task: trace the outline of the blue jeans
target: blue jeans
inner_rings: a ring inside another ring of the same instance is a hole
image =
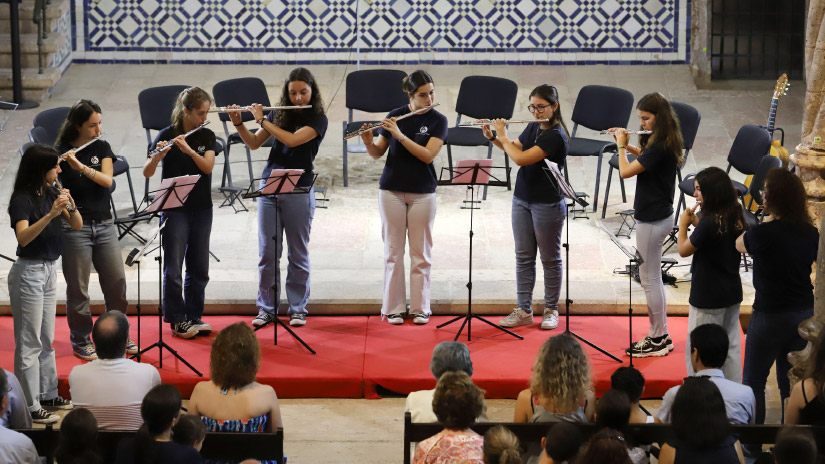
[[[310,263],[308,246],[310,238],[311,226],[315,210],[314,190],[307,194],[287,194],[274,197],[266,196],[258,198],[258,236],[259,262],[258,266],[259,286],[256,304],[259,309],[271,314],[275,313],[280,301],[280,260],[283,250],[283,237],[286,237],[287,254],[288,262],[285,289],[289,306],[288,313],[307,314],[306,308],[310,295]]]
[[[127,306],[126,293],[126,282],[121,251],[113,221],[109,219],[103,221],[85,220],[82,228],[78,231],[72,230],[65,222],[63,226],[63,241],[62,268],[67,287],[66,299],[67,311],[67,321],[71,332],[70,339],[73,346],[82,346],[91,344],[90,337],[93,325],[89,304],[88,290],[91,266],[94,265],[104,297],[106,311],[117,310],[126,313]]]
[[[213,214],[212,209],[180,210],[173,210],[162,213],[161,220],[166,223],[161,235],[164,254],[164,278],[163,299],[164,321],[170,323],[196,320],[201,318],[204,308],[205,288],[209,280],[209,246]],[[182,269],[185,261],[186,267],[186,276],[182,286]]]
[[[566,204],[564,200],[554,203],[530,203],[515,197],[513,198],[511,219],[515,245],[517,297],[518,307],[525,309],[532,309],[532,298],[536,275],[536,255],[539,250],[544,273],[544,288],[545,308],[557,309],[562,281],[561,235],[567,213]]]
[[[788,398],[790,394],[790,384],[787,374],[791,366],[787,359],[787,353],[804,349],[807,343],[798,333],[798,327],[801,322],[813,316],[813,309],[807,310],[772,313],[754,310],[749,323],[746,340],[743,380],[743,384],[750,386],[754,393],[756,401],[756,423],[761,424],[765,421],[765,388],[772,364],[776,361],[776,372],[778,388],[782,399]]]
[[[51,399],[57,396],[57,385],[56,360],[53,346],[55,325],[56,299],[56,261],[18,257],[12,266],[8,276],[9,295],[13,318],[15,346],[14,363],[14,371],[23,389],[30,412],[40,410],[40,399]]]

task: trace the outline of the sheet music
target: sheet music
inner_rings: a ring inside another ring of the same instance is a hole
[[[555,163],[545,158],[544,160],[546,164],[552,175],[555,179],[560,188],[562,195],[575,201],[579,201],[575,192],[569,184],[565,181],[563,176],[560,171],[559,166]]]
[[[492,159],[479,159],[477,160],[461,160],[457,161],[454,171],[459,174],[453,176],[452,183],[457,184],[468,184],[472,183],[479,184],[485,184],[489,183],[490,177],[490,169],[492,166]],[[473,182],[473,174],[476,163],[479,167],[476,177],[475,182]]]
[[[644,261],[641,255],[635,247],[629,248],[618,239],[604,224],[601,219],[597,219],[596,221],[598,225],[610,238],[617,247],[630,259],[636,260],[641,265]]]
[[[159,188],[155,191],[162,191],[163,195],[157,195],[147,209],[147,212],[155,212],[159,210],[163,204],[163,209],[172,209],[182,206],[195,186],[201,175],[195,175],[181,176],[163,179]]]
[[[260,192],[263,195],[269,195],[279,193],[288,193],[293,191],[299,180],[306,170],[302,169],[273,169]]]

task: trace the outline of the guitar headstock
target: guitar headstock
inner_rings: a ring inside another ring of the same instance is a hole
[[[787,94],[787,90],[790,84],[789,85],[787,74],[783,73],[778,79],[776,83],[773,95],[773,99],[778,99]]]

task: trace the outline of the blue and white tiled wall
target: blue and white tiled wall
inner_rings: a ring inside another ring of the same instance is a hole
[[[306,64],[330,64],[355,62],[358,42],[362,64],[597,64],[689,63],[690,0],[359,0],[360,42],[356,34],[356,0],[73,0],[73,57],[75,62]]]

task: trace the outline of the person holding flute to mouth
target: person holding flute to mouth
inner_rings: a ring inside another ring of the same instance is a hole
[[[435,193],[437,178],[433,162],[447,137],[447,118],[433,108],[403,119],[403,116],[431,107],[435,99],[433,78],[426,71],[417,70],[402,80],[402,90],[409,95],[409,104],[391,111],[383,121],[376,138],[370,129],[359,134],[372,159],[379,159],[389,150],[385,166],[380,180],[379,201],[385,259],[382,313],[392,325],[403,325],[406,308],[406,290],[404,266],[405,244],[409,236],[410,260],[410,313],[415,324],[427,324],[430,314],[430,285],[432,233],[436,209]]]
[[[639,101],[636,108],[641,124],[640,129],[652,133],[639,135],[639,146],[628,146],[629,138],[627,130],[623,128],[610,128],[618,147],[619,172],[622,178],[637,177],[634,205],[634,218],[637,222],[636,247],[644,261],[639,266],[640,281],[645,293],[650,326],[648,335],[627,349],[626,354],[635,357],[664,356],[674,349],[667,327],[666,300],[661,273],[662,248],[664,239],[672,229],[674,208],[673,203],[677,171],[683,162],[682,139],[678,118],[668,100],[661,94],[657,92],[643,96]],[[639,157],[631,161],[627,156],[628,152]]]
[[[70,331],[70,340],[74,355],[87,362],[98,358],[90,338],[93,325],[88,290],[91,267],[95,267],[104,298],[106,311],[117,310],[125,314],[127,309],[126,282],[121,251],[110,208],[110,189],[113,182],[113,166],[115,157],[108,142],[101,140],[102,118],[100,106],[89,100],[80,100],[70,110],[57,138],[56,145],[59,151],[65,155],[59,176],[61,183],[72,192],[77,208],[83,218],[83,227],[77,232],[64,223],[63,232],[64,249],[62,256],[62,268],[67,287],[66,292],[67,319]],[[129,338],[127,342],[127,354],[137,354],[138,346]]]

